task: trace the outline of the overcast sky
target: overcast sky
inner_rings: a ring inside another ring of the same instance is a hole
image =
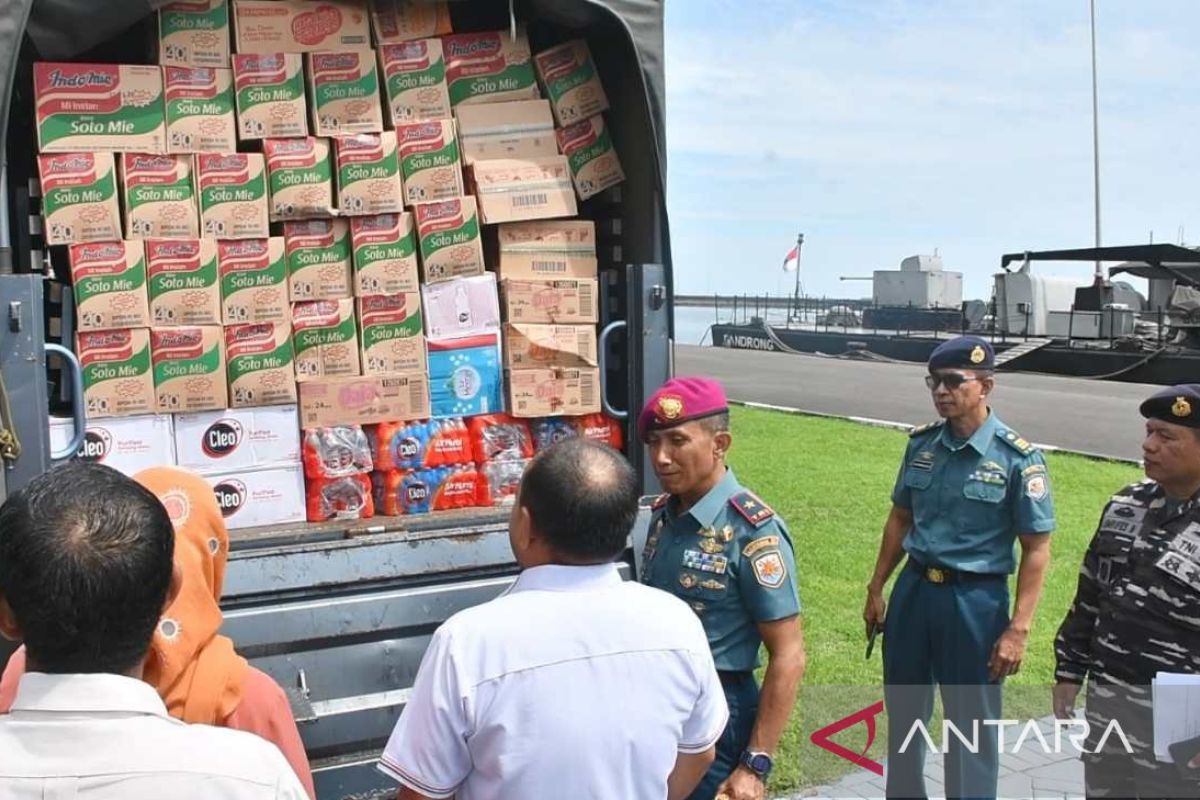
[[[668,0],[666,4],[669,204],[677,287],[684,292],[791,292],[793,276],[781,273],[782,258],[803,230],[802,279],[809,294],[863,296],[870,285],[839,283],[838,277],[895,268],[906,255],[939,251],[947,268],[964,272],[966,297],[986,297],[1002,253],[1032,249],[1091,246],[1093,238],[1090,59],[1087,0]],[[1200,16],[1198,0],[1098,0],[1103,243],[1109,245],[1180,240],[1200,242],[1200,50],[1195,45]],[[1054,273],[1088,275],[1090,265],[1055,265]]]

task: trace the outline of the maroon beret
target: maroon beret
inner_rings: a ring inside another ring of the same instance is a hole
[[[670,428],[691,421],[729,411],[726,396],[721,384],[712,379],[703,377],[677,377],[669,380],[651,395],[638,417],[638,433],[644,443],[650,431]]]

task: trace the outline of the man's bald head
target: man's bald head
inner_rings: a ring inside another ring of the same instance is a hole
[[[612,561],[623,551],[637,512],[638,487],[634,471],[622,455],[611,448],[582,439],[570,439],[551,446],[533,460],[522,479],[518,502],[529,514],[534,531],[547,542],[564,561],[572,563],[598,563]]]

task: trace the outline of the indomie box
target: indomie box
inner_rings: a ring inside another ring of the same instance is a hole
[[[238,132],[242,140],[249,140],[276,137],[296,137],[308,135],[307,107],[301,55],[285,53],[249,54],[239,53],[233,59]]]
[[[595,223],[589,220],[553,220],[503,224],[498,227],[499,254],[497,272],[500,278],[556,278],[560,277],[581,278],[595,278],[598,272]]]
[[[484,266],[477,209],[474,197],[463,197],[439,202],[418,204],[413,209],[425,281],[429,282],[482,274]]]
[[[389,119],[393,127],[416,121],[450,118],[451,112],[441,40],[429,38],[397,44],[382,44],[378,52],[380,71],[385,89]]]
[[[334,135],[383,131],[383,114],[380,98],[378,74],[374,51],[363,51],[311,53],[306,55],[314,131],[318,135]]]
[[[413,214],[406,212],[401,214],[384,214],[375,216],[355,217],[350,220],[351,239],[353,251],[354,290],[355,296],[384,295],[418,291],[419,275]]]
[[[77,244],[70,247],[69,258],[77,312],[77,330],[84,331],[147,327],[150,323],[146,284],[146,266],[142,241],[116,241],[112,242]]]
[[[230,402],[232,408],[280,405],[296,402],[294,355],[291,326],[287,323],[256,323],[230,326],[224,329]]]
[[[190,0],[183,2],[172,2],[159,9],[159,63],[172,66],[217,68],[228,67],[230,59],[230,37],[228,0]]]
[[[290,320],[290,309],[285,246],[283,237],[271,237],[263,239],[223,240],[217,242],[219,275],[221,287],[223,324],[286,322]]]
[[[45,223],[44,234],[47,245],[58,245],[98,241],[109,241],[122,238],[114,157],[110,152],[40,155],[38,160],[42,197],[42,213]]]
[[[237,129],[235,120],[232,69],[164,67],[164,82],[167,147],[169,153],[215,152],[234,152],[237,148]]]
[[[220,292],[218,280],[217,240],[207,239],[150,239],[145,242],[151,320],[154,325],[220,325],[222,321]]]
[[[397,43],[449,34],[452,30],[447,0],[370,0],[371,20],[375,41],[381,45]]]
[[[332,216],[334,212],[333,197],[332,163],[329,139],[314,137],[285,139],[266,139],[263,144],[270,190],[270,220],[275,221],[290,219]]]
[[[195,157],[196,181],[198,189],[202,235],[225,239],[262,238],[269,236],[269,227],[264,159],[260,153],[234,153],[230,154],[200,154]]]
[[[150,341],[157,409],[161,413],[174,413],[226,408],[228,400],[223,345],[223,329],[219,326],[191,326],[187,327],[160,327],[150,330]]]
[[[596,323],[598,319],[597,284],[596,279],[560,279],[556,280],[508,279],[500,282],[502,307],[507,321],[564,324]]]
[[[471,168],[471,183],[478,201],[481,220],[486,224],[548,218],[576,216],[577,207],[567,160],[559,155],[549,158],[476,161]]]
[[[377,295],[359,298],[357,302],[363,370],[367,374],[425,371],[426,367],[426,355],[420,294],[413,292],[386,296]]]
[[[397,126],[396,133],[406,204],[411,205],[462,196],[464,192],[458,144],[453,120],[435,120]]]
[[[119,156],[118,166],[121,179],[126,238],[132,239],[161,237],[182,238],[199,236],[198,213],[194,183],[192,158],[182,155],[161,155],[125,153]]]
[[[576,368],[547,367],[543,368],[508,370],[506,376],[509,389],[509,413],[518,418],[541,417],[554,415],[575,416],[600,412],[599,389],[599,370],[595,368]]]
[[[534,60],[540,82],[553,105],[555,118],[560,126],[565,126],[598,114],[608,109],[608,102],[586,42],[582,40],[574,40],[537,54]]]
[[[77,335],[76,350],[83,372],[85,408],[88,418],[137,415],[155,411],[156,402],[152,370],[149,331],[143,328],[92,332],[81,332]]]
[[[360,375],[361,367],[353,299],[323,300],[295,304],[293,308],[293,335],[297,380],[325,377]]]
[[[114,151],[166,152],[162,72],[158,66],[141,66],[36,62],[34,66],[35,116],[40,152]]]
[[[352,295],[352,261],[349,226],[346,220],[314,220],[285,223],[284,228],[289,278],[290,296],[293,302],[313,300],[348,298]]]
[[[335,141],[337,176],[338,207],[341,213],[354,216],[403,212],[404,200],[399,164],[396,135],[393,131],[338,137]]]
[[[469,165],[479,160],[515,158],[555,157],[559,155],[552,114],[548,102],[543,99],[511,102],[461,105],[454,110],[464,163]]]
[[[625,176],[602,117],[596,116],[559,130],[557,134],[560,151],[567,157],[579,198],[585,200],[625,180]]]
[[[364,0],[238,0],[233,1],[235,39],[238,53],[304,52],[365,49],[370,47],[369,20]]]
[[[594,325],[520,324],[506,323],[504,327],[504,355],[506,367],[518,368],[552,366],[573,367],[594,367],[598,365],[597,335]]]
[[[497,102],[538,98],[539,94],[534,72],[529,44],[524,30],[519,30],[515,39],[506,31],[449,35],[442,38],[450,100],[453,107],[463,103]]]

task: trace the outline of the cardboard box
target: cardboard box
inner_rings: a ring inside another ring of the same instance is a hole
[[[399,214],[388,214],[352,218],[350,222],[354,275],[354,292],[356,296],[385,295],[418,291],[420,285],[414,219],[411,213],[406,212]]]
[[[352,256],[348,221],[340,219],[290,222],[284,223],[284,229],[289,278],[289,292],[292,302],[348,298],[352,296]]]
[[[233,73],[231,69],[164,67],[164,82],[167,148],[169,153],[221,152],[234,152],[237,148],[237,129],[234,110]]]
[[[530,368],[551,366],[562,367],[598,367],[597,335],[595,325],[563,325],[506,323],[504,327],[504,362],[506,368]]]
[[[224,328],[231,408],[294,404],[296,399],[294,355],[291,326],[287,323],[257,323],[231,326]]]
[[[485,224],[499,223],[526,220],[576,216],[577,207],[567,160],[562,155],[548,158],[518,160],[514,159],[477,161],[470,168],[472,185],[479,204],[480,217]]]
[[[218,272],[217,240],[207,239],[150,239],[145,241],[148,292],[152,325],[220,325],[222,321],[222,308]]]
[[[519,29],[515,39],[506,31],[449,35],[442,38],[451,105],[533,99],[539,96],[528,39],[523,29]]]
[[[416,121],[442,119],[450,119],[452,111],[449,98],[442,44],[439,39],[428,38],[397,44],[381,44],[378,52],[380,72],[384,85],[389,120],[393,128]]]
[[[429,343],[428,363],[432,417],[457,417],[504,412],[504,401],[499,332],[493,332],[464,338]]]
[[[219,326],[157,327],[150,330],[150,341],[157,409],[159,413],[191,412],[226,408],[228,404],[227,380],[223,347],[223,329]]]
[[[289,322],[291,314],[289,298],[287,264],[283,237],[272,237],[264,239],[218,241],[217,245],[222,301],[222,320],[225,325],[254,323]]]
[[[305,137],[289,139],[265,139],[263,145],[270,190],[270,221],[332,216],[335,212],[333,194],[332,162],[329,139]]]
[[[301,55],[292,53],[239,54],[232,59],[236,94],[236,103],[239,137],[244,141],[267,138],[301,137],[309,134],[306,97]]]
[[[118,158],[118,170],[121,180],[126,239],[161,238],[194,238],[199,236],[198,210],[193,175],[192,159],[184,155],[162,155],[123,153]]]
[[[161,7],[158,13],[158,55],[160,64],[181,67],[226,68],[230,62],[230,34],[228,0],[189,0],[185,2],[173,2]]]
[[[91,332],[80,332],[76,339],[76,352],[83,370],[85,409],[88,419],[145,414],[155,411],[156,399],[151,362],[151,349],[149,331],[144,328]]]
[[[205,476],[213,490],[227,528],[233,530],[266,526],[304,523],[306,518],[303,469],[299,466],[281,468],[254,470],[230,474]]]
[[[371,424],[429,418],[430,414],[429,381],[425,374],[413,372],[404,374],[322,379],[302,382],[299,387],[301,428],[308,428],[332,425]]]
[[[270,235],[264,157],[256,153],[234,153],[230,154],[202,154],[195,156],[196,182],[198,187],[202,235],[223,239],[265,238]]]
[[[406,205],[461,197],[464,193],[458,144],[453,120],[434,120],[397,126],[396,133]]]
[[[495,332],[500,329],[500,315],[497,291],[496,276],[490,272],[473,277],[457,278],[442,282],[422,286],[427,336],[432,341],[439,341]]]
[[[511,102],[461,105],[454,110],[464,163],[468,165],[481,160],[555,157],[559,155],[553,120],[549,103],[542,99]]]
[[[579,199],[585,200],[624,181],[625,175],[602,117],[596,116],[561,129],[557,133],[560,151],[567,157]]]
[[[318,3],[310,0],[233,0],[235,42],[238,53],[301,53],[321,51],[358,50],[370,48],[370,29],[365,0],[322,0]]]
[[[426,356],[420,293],[414,292],[387,296],[379,295],[358,298],[357,303],[363,370],[364,374],[383,374],[414,371],[423,373],[426,368]]]
[[[474,197],[463,197],[439,202],[418,204],[413,209],[425,282],[429,283],[452,278],[484,274],[484,265],[477,208]]]
[[[315,378],[361,375],[362,371],[353,299],[325,300],[297,303],[293,307],[293,336],[297,379],[303,381]]]
[[[53,154],[38,156],[45,240],[50,246],[120,239],[122,234],[114,156],[110,153],[90,153]]]
[[[150,414],[138,416],[89,421],[86,427],[83,441],[74,458],[103,464],[131,477],[144,469],[175,464],[173,418],[169,415]],[[69,444],[74,432],[74,421],[69,418],[50,417],[49,423],[51,452],[60,452]]]
[[[448,3],[444,0],[370,0],[371,21],[375,40],[381,46],[445,35],[452,32]]]
[[[378,132],[383,131],[383,114],[380,96],[378,72],[374,50],[310,53],[306,57],[314,133],[323,136]]]
[[[182,414],[175,417],[174,446],[179,466],[203,475],[222,474],[237,471],[297,466],[301,464],[301,445],[296,406],[292,404],[265,408],[227,409],[191,414]]]
[[[35,118],[40,152],[128,151],[154,153],[166,153],[166,142],[162,72],[158,66],[142,66],[36,62],[34,66]]]
[[[509,413],[515,417],[522,418],[552,416],[576,416],[601,412],[599,370],[595,368],[575,368],[547,367],[531,369],[515,369],[506,371],[506,381],[509,387]]]
[[[111,242],[78,244],[70,246],[69,257],[75,298],[77,322],[76,329],[80,331],[91,331],[146,327],[150,325],[148,298],[146,286],[147,275],[143,243],[138,241]]]
[[[386,131],[382,133],[369,133],[335,138],[338,204],[340,213],[353,216],[401,213],[405,208],[395,131]]]
[[[566,126],[601,113],[610,107],[586,42],[582,40],[573,40],[536,55],[534,61],[540,83],[554,108],[555,119],[560,126]]]
[[[548,280],[526,279],[507,279],[500,282],[500,294],[505,320],[512,323],[594,324],[598,322],[598,282],[593,279],[568,279]]]
[[[503,224],[498,227],[498,241],[499,251],[497,271],[500,278],[596,278],[598,273],[595,224],[589,220],[554,220]]]

